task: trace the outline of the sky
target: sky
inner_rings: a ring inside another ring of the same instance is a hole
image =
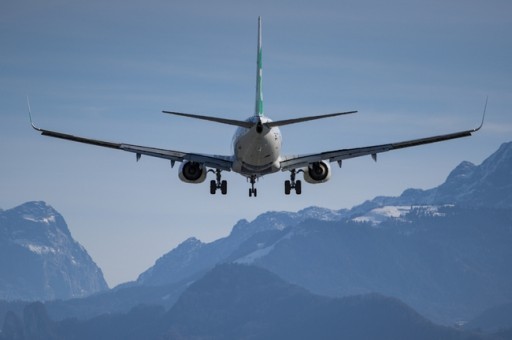
[[[401,1],[397,0],[327,1],[136,1],[3,0],[0,4],[0,208],[6,210],[28,201],[44,200],[63,215],[75,239],[83,245],[102,270],[110,286],[135,279],[161,256],[191,236],[207,242],[226,236],[239,219],[251,220],[265,211],[296,211],[312,205],[335,209],[348,208],[379,195],[396,196],[409,187],[427,189],[441,184],[456,165],[465,160],[479,164],[503,143],[512,140],[512,2],[505,0]],[[187,184],[178,179],[178,165],[172,169],[168,161],[143,156],[139,163],[131,153],[43,137],[29,127],[26,99],[29,95],[33,118],[39,127],[92,138],[191,152],[230,155],[234,127],[162,114],[162,109],[244,120],[254,112],[258,15],[263,18],[263,89],[266,115],[275,120],[358,109],[358,114],[282,127],[283,154],[300,154],[393,142],[474,128],[479,125],[487,95],[489,99],[485,126],[473,137],[380,154],[376,164],[369,156],[345,161],[341,169],[332,163],[332,178],[327,184],[303,185],[303,195],[284,196],[284,183],[289,173],[278,173],[259,179],[257,198],[249,198],[246,179],[234,173],[222,174],[228,182],[228,196],[209,195],[209,183]]]

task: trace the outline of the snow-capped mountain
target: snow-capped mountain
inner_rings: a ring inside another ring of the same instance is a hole
[[[354,214],[363,213],[375,208],[387,206],[422,205],[435,205],[454,204],[467,207],[512,208],[512,142],[502,144],[498,150],[479,165],[475,165],[467,161],[463,161],[450,173],[445,182],[437,187],[428,190],[414,189],[405,190],[400,197],[377,197],[360,205],[355,207],[350,212]]]
[[[209,270],[217,264],[226,260],[247,240],[256,234],[279,232],[308,219],[331,221],[339,221],[345,216],[346,210],[342,209],[338,211],[316,207],[310,207],[298,212],[270,212],[260,215],[253,221],[241,220],[234,226],[230,235],[210,243],[203,243],[195,238],[189,238],[173,250],[166,254],[156,261],[155,265],[140,275],[137,280],[137,284],[148,285],[157,285],[178,282],[196,273]]]
[[[63,299],[75,297],[82,297],[108,288],[101,271],[93,261],[82,246],[73,239],[62,216],[50,206],[43,202],[29,202],[10,210],[0,211],[0,299],[9,300],[42,300]]]
[[[416,206],[412,205],[407,205],[405,206],[385,206],[372,209],[364,214],[351,219],[355,222],[370,223],[374,226],[377,226],[382,223],[391,219],[404,222],[409,221],[407,217],[416,215],[419,213],[426,216],[433,216],[442,217],[447,214],[440,212],[440,209],[453,206],[453,205],[434,206],[430,205],[420,205]],[[415,214],[409,215],[412,211]]]
[[[193,280],[219,263],[228,262],[258,265],[272,271],[288,281],[323,295],[342,296],[375,292],[399,298],[424,314],[439,322],[450,322],[471,317],[485,308],[512,300],[512,247],[512,209],[512,143],[505,143],[479,166],[464,161],[450,173],[444,184],[430,190],[408,189],[400,197],[379,197],[348,210],[336,211],[313,207],[297,212],[266,212],[252,221],[241,220],[233,228],[229,236],[207,244],[192,237],[161,258],[136,281],[140,285],[158,285],[186,280]]]

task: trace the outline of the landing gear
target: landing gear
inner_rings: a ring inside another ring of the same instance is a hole
[[[215,174],[216,172],[216,180],[211,180],[210,183],[210,192],[212,195],[216,194],[216,190],[220,188],[222,195],[226,195],[227,193],[227,181],[225,180],[221,180],[221,170],[217,169],[216,168]],[[209,170],[209,172],[214,172],[213,170]]]
[[[301,172],[302,170],[297,171],[294,169],[295,170],[291,170],[290,179],[285,181],[285,195],[289,195],[292,189],[295,190],[296,194],[299,195],[302,193],[302,188],[301,181],[295,179],[296,175],[297,172]]]
[[[257,197],[257,189],[254,187],[256,179],[256,176],[252,175],[250,178],[251,188],[249,188],[249,197],[253,197],[251,196]]]

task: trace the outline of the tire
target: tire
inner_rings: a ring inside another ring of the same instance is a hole
[[[224,195],[228,194],[227,193],[227,182],[228,181],[224,180],[221,183],[221,193]]]
[[[302,184],[300,180],[297,180],[295,186],[295,190],[297,195],[301,195],[302,191],[302,187],[301,183]]]
[[[210,192],[213,196],[216,192],[217,186],[216,187],[216,182],[215,180],[211,180],[210,183]]]
[[[288,180],[286,180],[285,183],[285,195],[289,195],[291,190],[291,182]]]

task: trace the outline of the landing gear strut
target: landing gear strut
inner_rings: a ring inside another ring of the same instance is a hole
[[[301,181],[295,179],[297,173],[299,172],[303,172],[303,170],[298,170],[293,169],[292,171],[291,169],[290,180],[285,180],[285,195],[289,195],[292,189],[297,193],[295,194],[300,195],[302,191],[302,188]]]
[[[220,189],[222,194],[225,195],[227,194],[227,181],[225,180],[221,180],[221,170],[217,169],[215,171],[213,170],[209,170],[209,172],[215,172],[216,174],[216,180],[211,180],[210,183],[210,192],[213,196],[215,194],[217,189]]]
[[[254,186],[256,181],[256,176],[254,175],[253,174],[250,178],[251,188],[249,188],[249,197],[253,197],[251,196],[257,197],[257,190]]]

